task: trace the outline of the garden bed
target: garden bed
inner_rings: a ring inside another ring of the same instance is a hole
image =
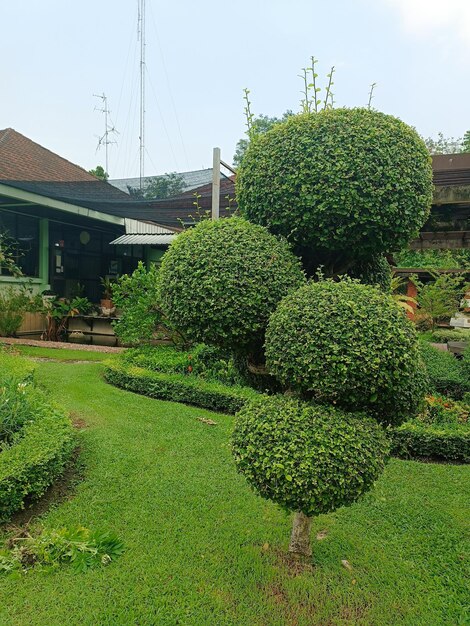
[[[32,500],[41,496],[52,483],[62,472],[72,453],[75,444],[71,422],[64,412],[49,403],[44,394],[33,386],[34,364],[20,357],[0,352],[0,440],[0,522],[7,520],[14,512],[23,507],[27,500]]]

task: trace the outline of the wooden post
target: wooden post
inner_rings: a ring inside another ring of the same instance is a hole
[[[414,282],[408,279],[407,288],[407,296],[413,298],[415,301],[417,297],[417,288]],[[407,310],[407,317],[414,321],[416,312],[417,306],[416,302],[409,301],[408,304],[413,308],[413,312]]]
[[[213,168],[212,191],[212,220],[219,220],[220,189],[220,173],[221,153],[220,148],[213,148]]]

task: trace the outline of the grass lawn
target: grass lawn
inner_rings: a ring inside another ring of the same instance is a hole
[[[292,572],[283,559],[288,543],[291,517],[254,495],[234,469],[228,443],[234,417],[135,395],[106,385],[100,377],[101,365],[43,362],[38,364],[38,378],[52,396],[89,424],[80,434],[87,474],[71,498],[48,511],[39,522],[49,528],[80,524],[93,528],[113,529],[126,544],[126,553],[106,568],[76,574],[66,567],[51,573],[32,571],[19,580],[4,578],[0,581],[0,625],[5,626],[147,626],[151,625],[238,626],[374,625],[451,626],[470,624],[470,615],[463,606],[468,599],[465,533],[469,531],[470,466],[424,464],[392,460],[375,489],[358,504],[315,520],[312,534],[327,530],[326,538],[314,542],[314,569]],[[209,416],[218,423],[211,427],[196,418]],[[344,569],[340,560],[347,559],[353,570]]]

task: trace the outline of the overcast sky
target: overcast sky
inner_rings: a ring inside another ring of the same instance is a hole
[[[470,0],[238,0],[234,3],[212,0],[147,1],[147,28],[146,175],[210,167],[213,146],[221,146],[223,159],[231,162],[236,142],[244,134],[243,87],[250,87],[254,114],[280,115],[287,109],[299,110],[301,82],[297,76],[313,54],[319,60],[318,71],[322,79],[332,65],[336,67],[334,91],[337,106],[366,105],[370,83],[377,82],[374,104],[377,109],[398,116],[425,136],[442,133],[459,138],[470,126]],[[113,123],[119,132],[109,150],[111,178],[138,176],[139,153],[137,0],[19,0],[1,3],[1,70],[0,128],[11,127],[64,157],[88,169],[105,161],[104,149],[96,153],[98,138],[104,131],[104,118],[94,107],[100,104],[93,94],[107,93]]]

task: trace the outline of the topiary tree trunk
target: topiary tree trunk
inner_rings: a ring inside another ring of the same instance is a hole
[[[312,551],[310,539],[311,526],[313,518],[308,516],[301,512],[295,512],[293,520],[293,524],[289,548],[289,552],[295,555],[300,555],[308,557],[312,555]]]

